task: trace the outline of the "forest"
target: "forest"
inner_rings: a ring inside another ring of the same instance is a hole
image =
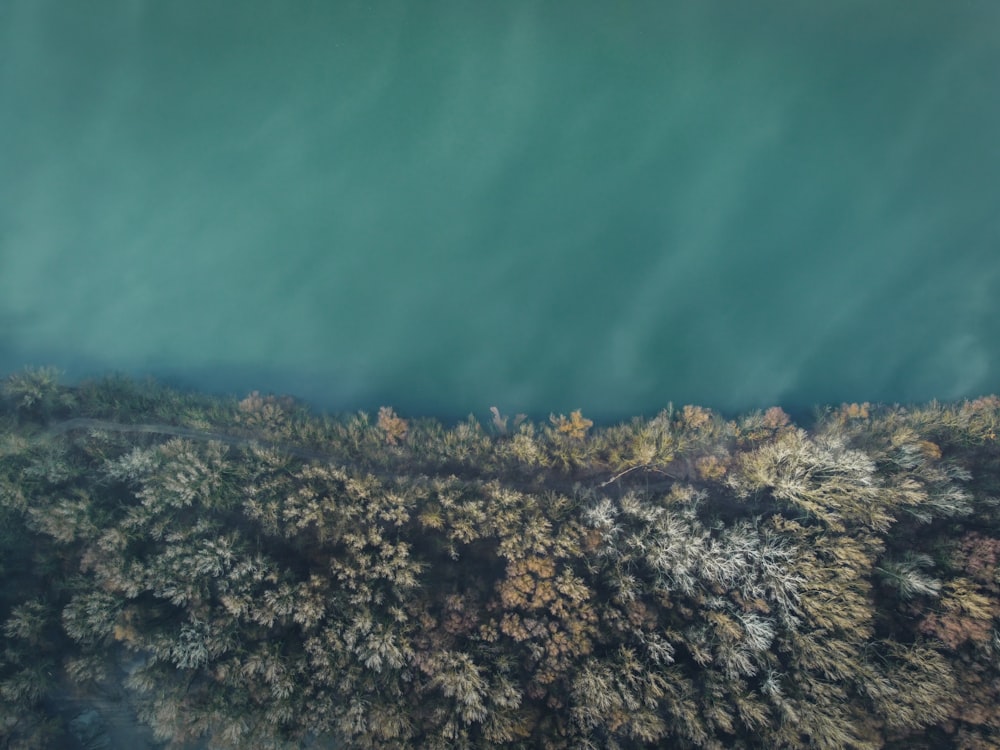
[[[451,426],[381,407],[377,414],[320,415],[291,398],[256,393],[228,400],[117,376],[63,386],[53,369],[15,372],[3,381],[0,437],[0,748],[69,747],[66,720],[50,709],[55,692],[120,689],[161,747],[178,748],[794,748],[1000,748],[1000,397],[910,405],[855,403],[817,409],[811,425],[797,426],[779,406],[730,418],[691,404],[615,425],[595,426],[580,410],[535,421],[492,408]]]

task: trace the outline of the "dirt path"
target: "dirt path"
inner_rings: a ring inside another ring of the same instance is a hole
[[[50,426],[44,433],[49,436],[60,436],[75,430],[98,430],[112,432],[168,435],[206,441],[216,441],[239,447],[258,446],[280,450],[291,455],[305,459],[336,461],[337,457],[331,454],[304,448],[286,442],[274,441],[164,424],[130,424],[87,418],[73,418]]]

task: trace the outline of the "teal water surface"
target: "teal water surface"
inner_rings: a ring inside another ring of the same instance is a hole
[[[566,2],[279,2],[6,0],[0,4],[0,366],[53,363],[76,377],[116,370],[237,394],[253,388],[294,393],[333,410],[392,404],[402,413],[558,412],[580,407],[598,419],[654,412],[670,401],[738,410],[781,403],[794,408],[817,402],[954,398],[997,390],[1000,371],[1000,4],[993,2]]]

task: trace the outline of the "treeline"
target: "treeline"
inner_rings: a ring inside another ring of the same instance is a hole
[[[1000,449],[1000,398],[910,407],[853,404],[827,409],[806,432],[776,408],[731,420],[694,405],[599,429],[577,411],[539,424],[498,412],[449,427],[431,420],[405,419],[387,406],[376,415],[316,416],[290,399],[259,395],[229,402],[116,378],[63,388],[50,370],[9,376],[0,423],[0,607],[4,644],[0,660],[0,748],[57,747],[62,723],[45,713],[45,699],[63,679],[85,687],[122,679],[158,738],[178,749],[204,739],[213,747],[509,748],[1000,748]]]

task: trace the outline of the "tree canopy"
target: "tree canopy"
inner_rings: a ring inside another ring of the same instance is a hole
[[[0,612],[6,644],[0,656],[0,747],[47,747],[64,728],[45,709],[45,698],[64,680],[85,689],[121,683],[158,739],[177,749],[207,738],[213,747],[509,748],[993,748],[1000,728],[1000,449],[1000,398],[909,406],[847,404],[822,410],[807,431],[777,407],[729,419],[702,407],[667,408],[653,418],[597,427],[580,410],[539,423],[492,409],[485,425],[473,417],[451,427],[382,408],[377,415],[318,416],[291,399],[253,393],[242,400],[219,399],[116,378],[63,387],[48,369],[8,377],[0,419]]]

